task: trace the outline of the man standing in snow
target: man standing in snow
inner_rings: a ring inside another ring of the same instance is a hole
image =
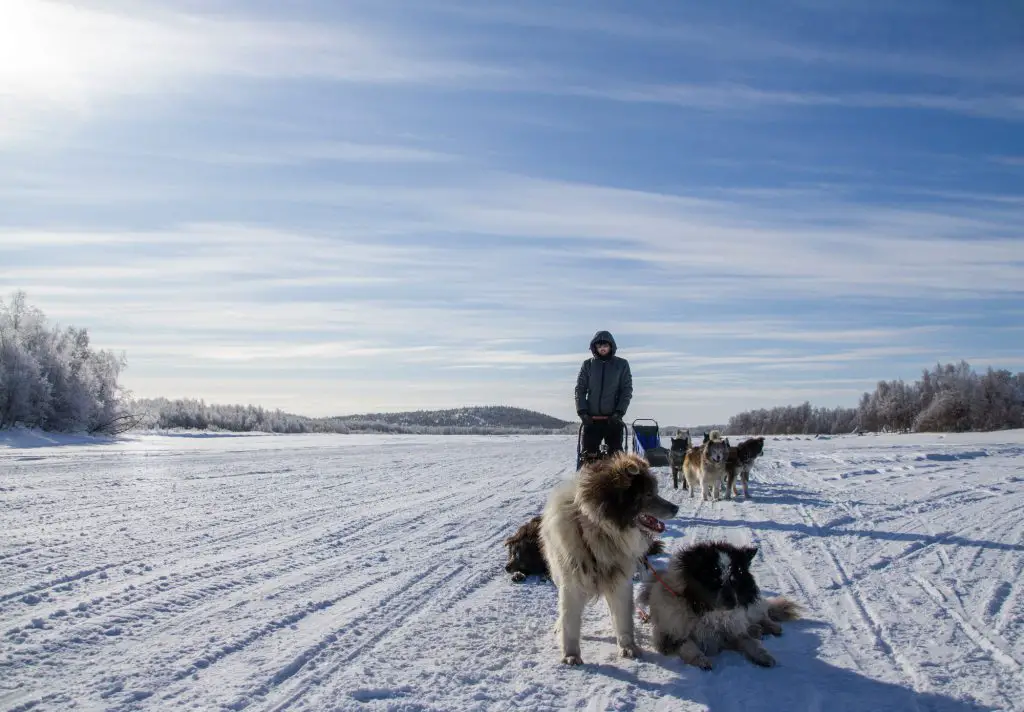
[[[575,391],[576,410],[583,423],[583,452],[594,455],[599,451],[602,440],[607,443],[609,454],[623,450],[622,433],[623,419],[630,403],[633,391],[630,367],[626,359],[616,356],[617,346],[611,332],[601,330],[596,333],[590,343],[590,350],[593,355],[582,363],[578,376]]]

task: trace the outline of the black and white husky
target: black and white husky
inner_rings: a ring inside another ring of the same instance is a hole
[[[785,597],[763,598],[749,567],[758,550],[754,547],[738,547],[726,542],[702,542],[677,551],[672,555],[666,570],[649,575],[641,587],[637,603],[648,605],[655,649],[666,655],[678,655],[687,663],[705,669],[712,669],[710,658],[724,648],[738,650],[756,664],[769,667],[776,663],[759,639],[766,633],[782,635],[780,622],[798,619],[801,610],[796,603]]]

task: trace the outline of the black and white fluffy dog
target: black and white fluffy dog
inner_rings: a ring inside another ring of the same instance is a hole
[[[648,576],[641,587],[637,602],[648,605],[655,649],[666,655],[679,655],[685,662],[704,669],[712,669],[710,658],[724,648],[738,650],[756,664],[768,667],[775,665],[775,660],[759,641],[763,634],[782,635],[781,621],[798,619],[801,610],[796,603],[785,597],[763,598],[749,567],[758,550],[754,547],[738,547],[726,542],[702,542],[677,551],[673,554],[665,571]]]

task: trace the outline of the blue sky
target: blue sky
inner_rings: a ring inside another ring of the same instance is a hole
[[[1024,368],[1024,9],[1018,3],[816,0],[674,3],[435,0],[327,2],[88,0],[74,3],[7,0],[0,43],[0,291],[22,290],[56,322],[89,327],[95,345],[128,353],[124,383],[139,396],[201,397],[214,402],[256,403],[312,415],[505,403],[571,417],[573,380],[594,330],[610,329],[633,366],[636,390],[630,414],[672,424],[722,420],[741,409],[793,403],[852,404],[881,377],[914,379],[930,364],[965,358],[977,367]]]

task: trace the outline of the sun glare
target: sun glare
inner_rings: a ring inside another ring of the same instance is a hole
[[[76,91],[76,70],[72,57],[72,49],[77,39],[67,33],[67,23],[61,21],[65,12],[76,12],[71,8],[65,11],[34,0],[8,0],[3,11],[3,20],[0,24],[0,92],[5,95],[29,94],[52,99],[58,94],[65,97],[69,91]]]

